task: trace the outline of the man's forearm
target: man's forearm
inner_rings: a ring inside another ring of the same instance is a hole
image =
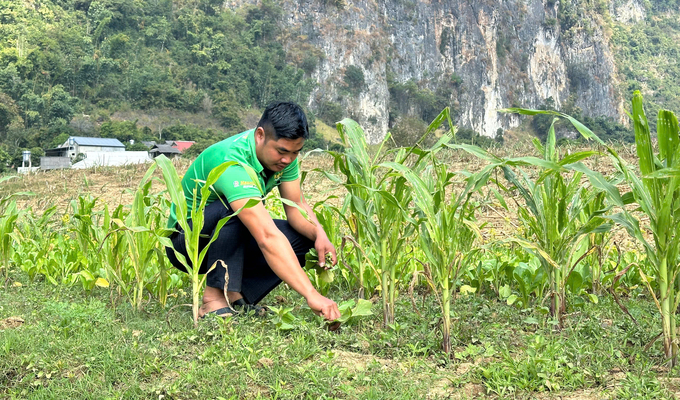
[[[290,244],[283,233],[277,231],[258,244],[266,260],[273,272],[293,289],[307,299],[309,296],[317,293],[303,269],[302,269],[296,256]]]

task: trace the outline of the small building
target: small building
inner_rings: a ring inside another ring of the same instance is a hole
[[[196,142],[192,141],[172,141],[171,143],[167,143],[165,144],[170,144],[171,146],[176,148],[181,152],[183,152],[190,147]]]
[[[112,152],[125,151],[125,145],[117,139],[113,138],[75,137],[77,136],[72,136],[63,144],[57,148],[45,150],[45,156],[50,157],[76,157],[78,154],[92,152]]]
[[[173,158],[177,157],[181,155],[181,151],[175,147],[165,144],[155,144],[149,151],[149,155],[154,158],[162,154],[169,158]]]

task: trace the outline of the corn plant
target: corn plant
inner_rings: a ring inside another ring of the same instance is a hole
[[[432,123],[423,137],[414,148],[402,148],[391,151],[387,150],[390,134],[382,141],[373,157],[369,155],[364,133],[357,123],[349,119],[345,119],[337,124],[337,128],[345,147],[345,153],[328,152],[334,157],[335,170],[344,175],[344,180],[337,175],[326,171],[320,171],[333,181],[345,187],[349,193],[344,200],[340,215],[348,224],[350,232],[348,243],[352,244],[356,252],[355,258],[358,262],[357,268],[354,272],[358,279],[359,293],[360,298],[371,295],[375,289],[380,289],[383,302],[383,310],[384,322],[386,326],[394,323],[395,313],[394,309],[398,283],[403,281],[407,273],[408,257],[403,256],[407,240],[415,231],[415,225],[409,222],[408,206],[412,199],[411,190],[403,176],[393,173],[381,163],[388,157],[392,157],[395,163],[405,168],[418,170],[423,167],[426,155],[439,149],[452,138],[451,133],[447,134],[431,149],[424,151],[418,147],[424,138],[446,121],[452,126],[447,108]],[[412,154],[416,160],[408,159]]]
[[[607,271],[602,269],[609,256],[608,249],[612,248],[608,245],[612,238],[611,231],[602,233],[592,233],[588,235],[588,239],[583,241],[583,245],[589,248],[595,248],[596,252],[587,258],[585,264],[590,266],[590,270],[591,290],[593,294],[597,295],[601,293],[603,275]],[[586,205],[582,218],[588,215],[592,215],[606,208],[605,201],[606,197],[606,193],[602,191],[597,194],[593,200]]]
[[[81,195],[76,199],[72,200],[70,204],[72,212],[72,230],[82,252],[87,255],[90,251],[96,252],[97,245],[102,238],[99,229],[99,216],[95,209],[98,199],[91,196],[85,196]]]
[[[105,270],[104,275],[109,282],[115,283],[115,285],[110,285],[110,291],[116,290],[119,295],[125,294],[127,296],[130,292],[130,284],[131,280],[127,273],[126,262],[128,259],[128,248],[127,237],[124,231],[120,229],[118,224],[112,221],[123,221],[126,217],[126,211],[122,204],[110,212],[107,204],[103,211],[103,226],[109,231],[99,245],[99,252],[102,256],[102,264]]]
[[[39,275],[45,275],[45,264],[50,255],[53,239],[64,230],[60,227],[56,226],[54,219],[56,212],[56,206],[51,206],[44,211],[40,217],[37,217],[32,210],[25,211],[23,219],[19,220],[16,233],[18,249],[17,251],[22,261],[16,265],[21,265],[21,269],[29,276],[31,282]]]
[[[72,240],[66,235],[57,235],[52,241],[50,245],[50,254],[45,263],[44,268],[44,272],[46,280],[55,286],[60,284],[69,286],[78,281],[79,277],[78,273],[82,271],[88,263],[86,256],[82,253],[76,242]]]
[[[9,280],[9,266],[11,257],[13,252],[14,240],[14,233],[17,219],[19,218],[19,211],[16,204],[16,201],[12,200],[9,204],[1,209],[2,213],[0,216],[0,261],[1,265],[4,270],[5,280],[5,285]]]
[[[20,213],[13,198],[22,195],[33,195],[29,192],[20,192],[5,196],[0,198],[0,264],[0,268],[4,269],[5,281],[6,285],[9,279],[9,263],[13,253],[14,233],[16,227],[16,223]],[[5,176],[0,178],[0,183],[16,178],[15,176]]]
[[[672,112],[660,109],[657,119],[658,154],[654,153],[649,125],[644,111],[642,94],[636,90],[632,99],[632,116],[634,126],[640,178],[634,171],[613,149],[609,148],[609,154],[631,191],[621,195],[617,187],[606,181],[601,174],[592,171],[588,171],[591,182],[606,192],[608,199],[621,211],[608,218],[624,227],[630,235],[643,245],[652,277],[647,277],[640,267],[638,270],[653,297],[661,316],[665,355],[673,367],[677,364],[678,353],[676,311],[680,303],[680,292],[678,288],[680,233],[680,131],[677,118]],[[641,226],[640,220],[624,206],[633,202],[639,206],[639,210],[648,218],[648,226]],[[653,278],[658,285],[658,294],[649,283]],[[652,241],[647,240],[646,234],[651,231]]]
[[[164,225],[165,220],[164,211],[158,207],[153,197],[149,193],[152,183],[151,176],[155,169],[157,164],[152,164],[138,186],[130,212],[124,220],[114,219],[113,221],[124,234],[128,248],[127,254],[131,257],[134,280],[134,284],[132,288],[131,303],[140,311],[142,307],[143,292],[149,280],[155,275],[155,258],[158,254],[158,237],[166,232]]]
[[[573,272],[585,255],[594,252],[593,247],[582,252],[580,243],[588,234],[606,232],[612,225],[601,217],[602,210],[596,210],[593,204],[598,201],[599,190],[594,186],[582,184],[583,173],[575,170],[585,168],[579,161],[598,153],[594,151],[583,151],[561,157],[556,147],[554,121],[551,125],[545,146],[535,139],[533,144],[543,157],[499,158],[479,148],[465,145],[452,145],[452,147],[463,149],[490,162],[483,170],[498,168],[502,170],[505,180],[510,183],[509,187],[498,185],[511,194],[516,191],[519,195],[521,203],[512,197],[516,202],[518,216],[524,227],[525,232],[523,236],[517,236],[510,239],[540,259],[548,277],[551,301],[550,312],[559,326],[562,326],[563,316],[566,310],[566,289]],[[527,170],[519,167],[538,167],[539,175],[534,181]],[[583,126],[582,136],[601,142],[592,132]],[[533,110],[510,109],[506,111],[533,114],[540,113]],[[546,112],[569,119],[575,124],[582,125],[568,116],[555,112]],[[506,202],[501,199],[501,204],[509,210]],[[593,295],[590,300],[596,301]]]
[[[389,179],[379,175],[377,160],[382,154],[388,140],[384,140],[375,156],[371,158],[368,153],[363,131],[357,123],[346,118],[338,124],[338,130],[347,149],[343,155],[336,155],[336,165],[346,177],[345,183],[333,175],[332,180],[342,183],[349,193],[343,205],[344,214],[349,214],[348,222],[356,251],[360,253],[357,274],[359,281],[359,297],[371,295],[375,288],[380,288],[383,301],[383,312],[385,326],[394,322],[394,303],[397,281],[400,277],[404,263],[401,253],[405,240],[414,231],[408,224],[404,230],[399,229],[405,220],[405,205],[411,200],[408,194],[401,190],[401,195],[391,192]]]
[[[426,262],[423,262],[424,273],[428,283],[434,292],[442,312],[442,348],[448,355],[451,351],[451,312],[450,308],[457,286],[461,267],[469,265],[477,250],[472,250],[473,243],[480,233],[474,218],[475,206],[470,200],[471,196],[487,177],[482,174],[469,177],[466,189],[457,194],[450,189],[454,175],[446,170],[446,165],[438,163],[436,158],[432,157],[432,166],[419,174],[401,164],[390,162],[383,164],[400,174],[408,181],[413,189],[413,196],[416,207],[415,211],[416,223],[419,229],[420,246],[426,257]],[[452,198],[448,200],[447,187]]]
[[[197,182],[192,190],[193,196],[193,207],[189,211],[180,179],[171,161],[166,157],[162,155],[156,158],[156,163],[161,169],[168,193],[175,208],[178,222],[184,233],[186,249],[188,258],[175,250],[175,255],[185,268],[191,277],[192,287],[192,306],[194,325],[198,324],[199,297],[200,291],[205,281],[205,275],[201,280],[199,271],[209,247],[216,239],[222,227],[227,223],[229,219],[237,215],[241,210],[237,210],[232,214],[220,220],[217,224],[213,234],[206,245],[201,250],[200,246],[201,232],[204,225],[204,210],[213,185],[226,169],[237,164],[242,165],[258,188],[262,192],[257,175],[249,166],[233,161],[223,163],[212,170],[204,182]],[[164,246],[173,248],[171,240],[167,237],[162,236],[158,238]],[[255,199],[250,199],[242,208],[249,208],[261,203]],[[201,194],[201,202],[197,201],[199,190]],[[189,215],[191,219],[191,225],[188,220]]]

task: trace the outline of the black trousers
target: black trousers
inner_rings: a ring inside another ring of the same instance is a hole
[[[227,290],[241,293],[247,303],[256,304],[260,301],[281,282],[280,278],[271,270],[256,242],[246,227],[239,220],[238,216],[234,216],[222,227],[217,238],[210,246],[199,270],[200,274],[205,274],[218,260],[222,260],[227,266],[228,276]],[[200,238],[200,248],[203,249],[212,236],[219,220],[233,213],[231,209],[220,201],[216,201],[206,206],[204,213],[204,226],[201,232],[205,237]],[[274,219],[274,223],[289,241],[302,266],[305,264],[304,256],[314,246],[313,242],[299,233],[285,220]],[[225,285],[225,269],[219,262],[216,267],[208,273],[206,281],[207,286],[223,290]],[[185,235],[177,223],[177,231],[170,236],[174,249],[188,258],[185,243]],[[179,262],[172,249],[168,247],[166,253],[169,260],[177,268],[186,272],[186,268]]]

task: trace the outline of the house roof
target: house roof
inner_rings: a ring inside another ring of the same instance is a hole
[[[151,153],[172,154],[181,154],[181,151],[176,148],[169,145],[161,145],[157,144],[148,152]]]
[[[124,147],[126,146],[117,139],[113,138],[106,138],[84,137],[79,137],[73,136],[74,142],[80,146],[90,146],[113,147]],[[65,146],[68,146],[68,141],[66,141]]]
[[[174,141],[174,145],[173,146],[182,152],[193,145],[196,142],[192,141]]]

